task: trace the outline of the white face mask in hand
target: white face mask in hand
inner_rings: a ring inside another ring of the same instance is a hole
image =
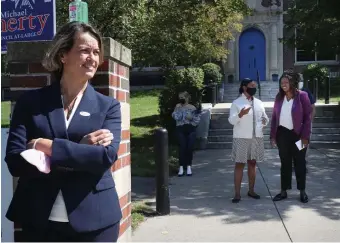
[[[29,149],[20,153],[23,158],[29,163],[37,167],[38,170],[42,172],[47,174],[50,173],[50,158],[44,153],[40,151],[33,149]]]
[[[303,87],[304,83],[303,82],[299,82],[298,84],[298,88],[300,91]]]

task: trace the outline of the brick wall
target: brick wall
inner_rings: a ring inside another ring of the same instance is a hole
[[[131,176],[130,133],[130,116],[129,69],[131,65],[131,51],[123,46],[119,43],[110,38],[104,38],[104,62],[99,68],[91,83],[98,92],[115,98],[120,101],[121,105],[122,119],[122,139],[118,153],[118,159],[111,169],[120,201],[120,204],[123,215],[123,219],[121,220],[120,235],[119,241],[131,241]],[[41,61],[45,52],[48,47],[50,42],[46,41],[40,41],[38,42],[13,42],[8,44],[8,56],[10,79],[10,89],[4,94],[6,99],[10,99],[14,105],[16,99],[24,92],[30,89],[36,89],[51,84],[52,80],[50,74],[41,66]],[[20,241],[20,234],[21,230],[20,225],[15,224],[15,241]],[[15,191],[16,178],[14,178],[14,189]]]

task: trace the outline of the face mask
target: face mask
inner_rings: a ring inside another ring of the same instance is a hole
[[[179,101],[181,104],[185,104],[186,102],[187,101],[183,98],[179,99]]]
[[[256,92],[256,88],[250,88],[248,86],[246,91],[250,96],[254,96]]]
[[[301,90],[303,87],[304,82],[303,84],[303,82],[299,82],[298,84],[298,88]]]

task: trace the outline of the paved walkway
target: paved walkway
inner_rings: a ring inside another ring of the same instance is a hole
[[[214,241],[278,241],[282,242],[293,241],[340,241],[340,152],[336,150],[310,150],[309,171],[307,181],[307,192],[311,201],[306,205],[299,202],[296,187],[295,178],[293,178],[293,190],[289,192],[289,199],[281,202],[273,203],[272,198],[280,191],[280,165],[277,150],[266,150],[266,160],[258,165],[256,185],[256,190],[262,197],[259,201],[247,197],[247,178],[245,170],[242,188],[242,201],[238,204],[231,204],[231,198],[233,194],[233,169],[234,165],[230,159],[230,150],[209,150],[205,151],[198,151],[195,155],[193,171],[195,173],[193,177],[171,178],[171,215],[148,218],[133,234],[132,238],[134,242]]]

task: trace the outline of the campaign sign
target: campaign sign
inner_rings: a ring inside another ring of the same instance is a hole
[[[54,37],[56,30],[55,0],[1,0],[1,49],[2,53],[7,53],[7,43],[13,41],[27,41],[50,40]]]

